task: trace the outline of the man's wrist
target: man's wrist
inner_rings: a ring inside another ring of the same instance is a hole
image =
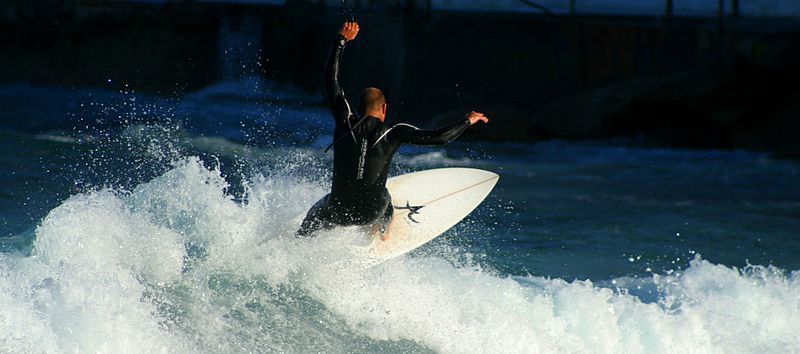
[[[337,45],[341,47],[344,47],[346,44],[347,40],[343,35],[339,34],[338,33],[337,40]]]

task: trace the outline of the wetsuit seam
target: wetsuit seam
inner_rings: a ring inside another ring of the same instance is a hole
[[[419,128],[410,124],[404,123],[399,123],[397,124],[396,124],[390,128],[380,136],[372,146],[373,147],[374,147],[383,139],[395,128],[399,126],[408,126],[415,129],[416,130],[423,130]]]

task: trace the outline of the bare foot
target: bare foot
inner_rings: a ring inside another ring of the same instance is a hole
[[[382,225],[380,224],[375,224],[371,226],[370,230],[370,234],[374,237],[380,237],[381,241],[385,241],[389,240],[390,236],[388,230],[384,232],[381,231]]]

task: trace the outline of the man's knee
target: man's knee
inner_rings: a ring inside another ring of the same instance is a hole
[[[323,211],[327,203],[328,194],[318,201],[310,208],[301,224],[300,229],[296,232],[296,236],[303,237],[307,237],[320,229],[325,228],[326,222],[324,219]]]
[[[320,228],[320,221],[317,219],[310,219],[307,217],[303,221],[300,227],[297,231],[295,236],[300,237],[307,237]]]

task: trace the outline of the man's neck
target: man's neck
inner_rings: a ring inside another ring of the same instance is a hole
[[[375,112],[368,112],[367,111],[366,116],[376,118],[382,122],[384,122],[385,118],[385,117],[383,114]]]

